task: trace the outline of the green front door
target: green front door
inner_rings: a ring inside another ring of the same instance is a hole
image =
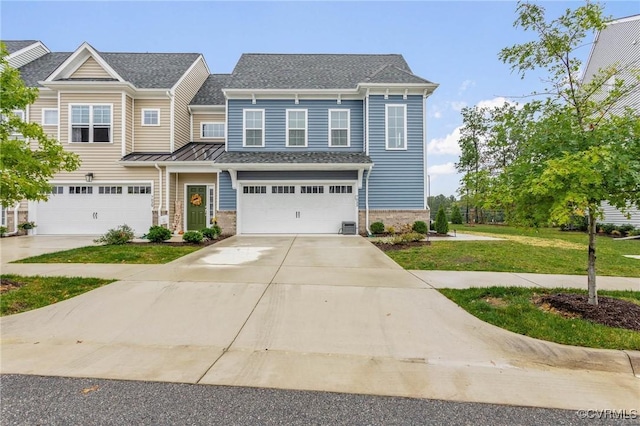
[[[206,218],[206,208],[207,204],[206,195],[206,186],[202,185],[196,186],[187,186],[187,197],[186,201],[187,209],[187,230],[200,230],[207,227]]]

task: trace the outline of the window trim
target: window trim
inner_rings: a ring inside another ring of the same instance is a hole
[[[266,118],[265,109],[256,109],[250,108],[252,109],[243,109],[243,147],[250,148],[263,148],[265,145],[265,126]],[[262,145],[247,145],[246,134],[246,130],[258,130],[258,128],[247,128],[246,124],[247,120],[246,116],[248,112],[262,112],[262,125],[260,130],[262,131]]]
[[[350,148],[350,136],[351,132],[350,125],[350,109],[346,108],[336,108],[328,110],[328,146],[332,148]],[[347,145],[334,145],[332,142],[332,130],[343,130],[342,128],[334,129],[332,127],[332,112],[344,112],[347,111]]]
[[[408,149],[407,132],[407,104],[397,104],[385,104],[385,146],[386,150],[405,151]],[[403,107],[404,117],[403,135],[404,147],[389,147],[389,109],[391,108],[395,108],[397,107]]]
[[[159,127],[161,124],[161,110],[158,108],[145,108],[141,109],[141,126],[144,127]],[[152,112],[156,112],[157,114],[157,124],[146,124],[145,121],[145,112],[148,112],[146,111]]]
[[[286,148],[308,148],[308,137],[309,133],[308,128],[308,110],[301,108],[293,108],[285,110],[285,130]],[[296,128],[290,129],[289,124],[289,112],[304,112],[305,116],[305,125],[304,129]],[[305,132],[304,145],[290,145],[289,132],[291,130],[304,130]]]
[[[58,108],[43,108],[41,111],[41,118],[42,126],[56,126],[56,128],[59,124],[59,112]],[[46,112],[50,112],[48,111],[55,111],[56,113],[56,122],[54,123],[46,123]]]
[[[68,143],[73,144],[113,144],[115,136],[114,121],[114,110],[113,103],[70,103],[68,106]],[[72,108],[75,106],[90,106],[89,127],[90,130],[89,135],[89,142],[73,142],[72,139],[73,135],[72,134],[73,125],[72,118]],[[92,130],[94,125],[93,120],[93,109],[97,106],[109,106],[110,108],[110,141],[108,142],[93,142],[93,134]]]
[[[11,111],[13,112],[12,113],[17,116],[20,121],[24,123],[26,119],[26,110],[22,109],[15,109]],[[11,130],[10,137],[14,137],[16,139],[24,139],[24,137],[22,133],[13,127]]]
[[[225,139],[226,137],[226,123],[223,121],[213,121],[209,122],[200,122],[200,138],[203,139]],[[207,125],[213,125],[215,124],[222,125],[223,132],[223,136],[204,136],[204,126]]]

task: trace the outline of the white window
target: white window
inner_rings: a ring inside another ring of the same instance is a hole
[[[101,186],[99,187],[98,188],[98,193],[101,194],[122,194],[122,187],[120,186]]]
[[[386,104],[386,149],[391,150],[407,150],[406,135],[406,105],[398,105]]]
[[[246,194],[266,194],[266,186],[244,186],[243,189],[243,193]]]
[[[64,187],[62,186],[52,186],[50,192],[50,194],[63,194],[64,192]]]
[[[215,204],[214,200],[215,194],[215,188],[214,186],[210,186],[208,187],[209,193],[208,203],[209,213],[209,217],[210,223],[213,223],[213,219],[215,218]]]
[[[295,186],[272,186],[272,194],[295,194]]]
[[[243,127],[244,131],[243,146],[250,147],[263,147],[265,139],[264,122],[264,110],[260,110],[246,109],[244,113]]]
[[[42,109],[42,124],[44,125],[57,126],[58,124],[58,109]]]
[[[7,212],[6,208],[3,208],[0,206],[1,213],[0,226],[7,226]]]
[[[69,189],[69,194],[93,194],[93,187],[91,186],[70,186]]]
[[[209,123],[204,121],[201,125],[201,138],[225,138],[225,123],[221,122],[213,122]]]
[[[286,139],[286,147],[307,147],[307,110],[296,109],[294,110],[286,110],[286,126],[287,130]]]
[[[111,119],[111,105],[71,105],[71,142],[91,143],[112,142],[111,137],[112,122]]]
[[[23,110],[13,110],[14,115],[21,121],[24,122],[25,120],[25,111]],[[12,129],[11,136],[16,139],[23,139],[23,135],[16,129]]]
[[[329,147],[350,147],[350,110],[346,109],[329,109]]]
[[[160,126],[160,109],[142,109],[142,126]]]
[[[151,186],[129,186],[128,189],[128,194],[151,194]]]

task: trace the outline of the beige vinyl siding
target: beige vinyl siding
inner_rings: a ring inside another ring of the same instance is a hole
[[[203,59],[200,57],[197,61],[196,65],[191,69],[189,73],[176,88],[175,92],[174,107],[174,141],[176,150],[190,141],[190,116],[188,106],[191,101],[209,75]]]
[[[201,128],[201,124],[204,123],[218,122],[225,123],[225,118],[226,118],[224,113],[208,113],[204,114],[198,113],[193,115],[193,141],[210,142],[219,142],[224,143],[226,138],[207,138],[205,139],[201,138],[202,131]]]
[[[68,178],[84,180],[84,173],[92,172],[100,179],[113,179],[118,180],[122,179],[122,167],[117,164],[121,157],[121,137],[122,97],[120,93],[107,94],[85,93],[66,93],[62,92],[61,97],[59,116],[61,143],[66,150],[74,152],[80,155],[82,162],[80,169],[74,172],[63,174]],[[112,104],[112,116],[111,143],[70,143],[70,104]]]
[[[136,99],[134,103],[134,137],[132,150],[136,152],[170,152],[170,136],[171,132],[170,121],[170,101],[167,97],[166,99]],[[160,109],[160,126],[142,126],[142,109]]]
[[[90,57],[69,77],[73,79],[76,78],[113,78],[93,57]]]
[[[125,131],[125,153],[128,154],[133,152],[133,123],[134,119],[133,114],[133,100],[130,96],[126,96],[125,117],[126,124]]]
[[[43,125],[43,109],[58,109],[58,102],[57,97],[39,97],[33,104],[29,106],[29,121],[35,123],[41,124],[46,136],[57,139],[58,134],[58,126],[50,125]],[[35,144],[31,146],[35,149]]]

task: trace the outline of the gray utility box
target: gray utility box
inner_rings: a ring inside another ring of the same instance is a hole
[[[356,235],[357,231],[355,222],[349,222],[343,221],[342,224],[342,234],[345,235]]]

